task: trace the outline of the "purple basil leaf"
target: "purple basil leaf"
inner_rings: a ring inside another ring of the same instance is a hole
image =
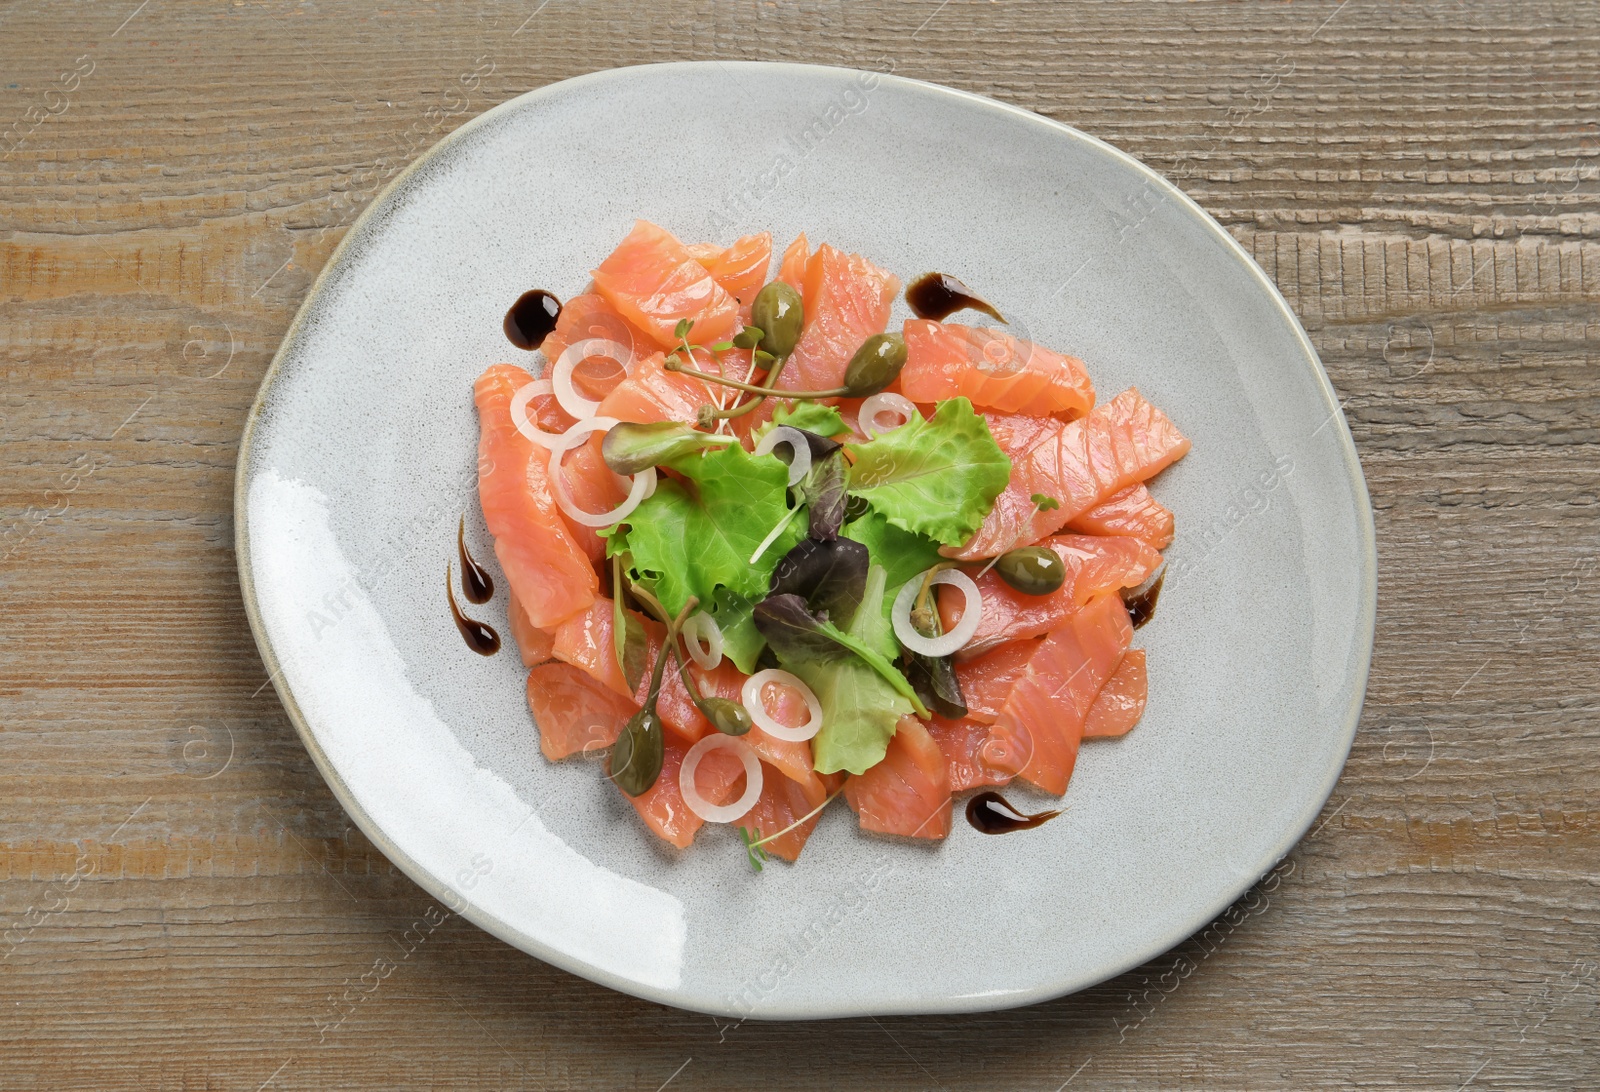
[[[830,541],[803,540],[781,559],[775,568],[769,587],[771,595],[793,594],[802,597],[811,611],[825,613],[829,621],[841,628],[847,628],[851,623],[864,595],[871,555],[865,546],[850,539],[836,538]]]

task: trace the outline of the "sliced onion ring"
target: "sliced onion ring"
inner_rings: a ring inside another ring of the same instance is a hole
[[[906,582],[897,595],[891,612],[894,631],[901,644],[915,653],[937,658],[950,655],[962,648],[971,640],[982,618],[982,597],[976,583],[961,570],[947,569],[937,572],[932,578],[932,584],[948,584],[960,589],[965,599],[961,619],[951,631],[937,638],[926,638],[912,626],[910,615],[926,575],[922,574]]]
[[[752,748],[740,738],[713,731],[692,745],[683,759],[679,773],[679,785],[681,796],[690,810],[706,822],[729,823],[743,817],[757,802],[763,787],[763,777],[760,764]],[[719,748],[732,750],[739,758],[744,766],[746,781],[744,793],[735,803],[727,805],[714,805],[700,794],[695,783],[695,776],[700,762],[707,753]]]
[[[572,377],[577,365],[588,358],[597,356],[613,360],[628,374],[632,356],[628,348],[616,342],[598,338],[576,341],[561,353],[551,371],[551,385],[558,403],[571,415],[581,420],[592,416],[598,411],[600,403],[583,397],[573,388]]]
[[[792,486],[800,481],[808,474],[811,467],[811,454],[809,442],[801,431],[789,426],[777,426],[766,434],[754,450],[754,455],[768,455],[779,443],[788,445],[793,453],[793,458],[789,465],[788,485]]]
[[[628,497],[608,513],[593,513],[579,507],[571,496],[562,467],[564,455],[579,444],[591,432],[606,431],[618,424],[617,419],[606,417],[590,417],[575,424],[560,436],[561,448],[553,448],[548,467],[548,474],[555,503],[567,517],[584,526],[594,528],[608,527],[626,518],[654,491],[657,470],[652,466],[631,477],[631,486]]]
[[[722,661],[724,649],[724,638],[716,621],[705,611],[695,613],[686,621],[681,630],[690,658],[705,671],[714,670]]]
[[[801,680],[792,674],[778,669],[765,669],[750,676],[743,685],[741,692],[742,702],[755,725],[774,738],[792,742],[804,742],[816,736],[822,726],[823,714],[820,703],[812,690]],[[767,712],[763,699],[763,689],[767,683],[775,683],[792,687],[800,693],[808,708],[809,720],[799,727],[791,727],[780,724]]]
[[[861,431],[869,439],[886,432],[892,431],[910,422],[918,414],[915,405],[902,395],[891,392],[881,392],[867,398],[861,405],[858,415],[858,424]],[[895,413],[900,419],[897,424],[887,427],[879,427],[878,418],[885,413]]]
[[[561,446],[563,434],[552,433],[542,430],[528,414],[529,403],[535,397],[552,395],[552,383],[546,379],[538,379],[530,382],[518,389],[513,398],[510,409],[512,423],[526,439],[553,452],[563,450]]]

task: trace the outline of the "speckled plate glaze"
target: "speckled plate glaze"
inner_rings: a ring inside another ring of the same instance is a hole
[[[733,1017],[790,1018],[977,1010],[1020,1005],[1081,989],[1153,957],[1207,923],[1293,847],[1331,792],[1354,736],[1371,652],[1376,561],[1368,496],[1347,427],[1313,349],[1277,291],[1235,241],[1181,192],[1123,153],[1056,122],[981,97],[891,76],[824,67],[706,62],[610,70],[549,86],[496,107],[436,145],[371,204],[318,279],[264,381],[241,447],[236,490],[237,553],[249,621],[284,705],[323,774],[364,832],[425,889],[478,925],[533,955],[611,987],[664,1003]],[[550,764],[539,753],[515,650],[480,658],[457,635],[444,595],[459,516],[500,588],[478,615],[506,633],[505,596],[475,498],[474,377],[496,360],[536,365],[500,332],[508,304],[533,286],[570,298],[638,216],[694,241],[769,229],[780,247],[798,232],[868,256],[906,279],[934,269],[979,288],[1035,339],[1085,358],[1103,398],[1135,384],[1193,439],[1193,453],[1158,479],[1153,491],[1178,514],[1168,582],[1155,619],[1137,634],[1151,658],[1148,714],[1127,738],[1085,744],[1060,819],[1032,831],[985,837],[958,819],[946,842],[919,845],[862,835],[847,807],[829,809],[799,863],[751,871],[735,831],[711,827],[683,854],[653,839],[592,760]]]

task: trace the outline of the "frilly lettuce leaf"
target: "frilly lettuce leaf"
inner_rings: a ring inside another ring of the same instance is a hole
[[[945,560],[938,552],[938,543],[924,535],[904,530],[889,523],[883,515],[869,509],[864,515],[844,527],[841,536],[860,543],[868,548],[871,564],[884,570],[886,579],[886,591],[882,601],[881,613],[884,624],[874,647],[891,660],[899,655],[900,648],[893,635],[889,618],[895,596],[906,581],[918,576],[934,565]]]
[[[858,775],[882,760],[899,718],[915,711],[927,715],[906,680],[877,652],[886,623],[881,607],[885,576],[883,570],[874,566],[869,572],[864,598],[849,629],[843,631],[812,616],[798,595],[774,595],[756,607],[756,622],[784,667],[803,680],[815,693],[823,709],[823,728],[811,742],[815,769],[825,774],[845,770]]]
[[[892,524],[904,530],[921,533],[947,546],[961,545],[976,531],[1009,481],[1011,462],[993,439],[984,420],[964,397],[940,402],[932,419],[915,416],[907,424],[864,443],[846,445],[854,461],[848,490],[865,499]]]
[[[772,421],[759,427],[754,434],[757,442],[772,428],[781,425],[787,425],[830,438],[849,431],[836,407],[813,400],[802,400],[791,402],[780,402],[774,412]]]
[[[787,467],[774,456],[753,456],[735,444],[710,452],[680,456],[665,464],[688,480],[661,479],[654,493],[627,518],[625,539],[613,533],[607,550],[628,549],[640,580],[650,586],[669,612],[677,614],[692,595],[712,611],[725,631],[737,625],[740,600],[744,611],[766,594],[772,569],[804,533],[793,521],[754,565],[750,557],[771,529],[786,517]],[[723,610],[730,611],[729,625],[721,620]]]

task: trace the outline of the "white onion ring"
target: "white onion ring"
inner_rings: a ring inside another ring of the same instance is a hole
[[[594,528],[608,527],[626,518],[654,491],[657,470],[651,466],[631,477],[631,486],[628,497],[608,513],[593,513],[579,507],[571,496],[561,465],[565,454],[577,446],[588,433],[607,430],[619,423],[617,419],[606,417],[590,417],[575,424],[559,437],[563,446],[552,451],[547,469],[553,497],[558,508],[569,518],[583,526]]]
[[[626,347],[616,342],[598,338],[576,341],[560,354],[551,372],[551,384],[558,403],[571,415],[581,420],[594,416],[601,403],[580,396],[572,385],[572,375],[577,365],[590,357],[597,356],[613,360],[628,374],[633,355]]]
[[[724,650],[724,639],[720,628],[714,619],[703,610],[690,616],[680,631],[684,638],[689,656],[698,666],[707,671],[714,670],[722,661]]]
[[[692,745],[683,759],[679,773],[680,794],[690,810],[706,822],[724,823],[733,822],[748,813],[758,800],[763,786],[763,777],[760,764],[752,748],[741,739],[713,731]],[[747,776],[744,794],[733,805],[713,805],[699,793],[695,783],[695,775],[701,760],[707,754],[716,749],[731,749],[740,758]]]
[[[881,392],[867,398],[861,405],[858,415],[859,428],[869,440],[880,434],[892,431],[910,422],[918,414],[915,405],[902,395],[891,392]],[[885,428],[878,427],[878,416],[886,412],[892,412],[899,415],[901,419],[898,424]]]
[[[754,724],[767,734],[781,740],[799,742],[810,740],[821,730],[823,715],[821,705],[813,691],[801,680],[788,672],[776,669],[764,669],[747,678],[741,690],[741,699]],[[791,727],[780,724],[768,714],[762,699],[763,687],[770,682],[792,687],[800,693],[808,708],[810,718],[803,726]]]
[[[510,409],[511,419],[518,431],[528,440],[553,452],[565,450],[560,446],[563,434],[550,433],[543,430],[527,415],[528,406],[532,398],[553,393],[551,382],[545,378],[532,381],[518,389],[513,398]]]
[[[755,455],[765,455],[771,453],[778,444],[786,444],[792,449],[793,457],[788,468],[789,473],[788,485],[792,486],[800,481],[808,474],[811,467],[811,454],[809,442],[801,431],[789,426],[777,426],[766,434],[754,450]]]
[[[982,618],[982,597],[976,583],[961,570],[947,569],[933,574],[932,584],[949,584],[959,589],[965,598],[961,619],[953,630],[937,638],[928,638],[919,633],[911,623],[910,614],[926,573],[907,581],[895,598],[892,611],[892,620],[894,631],[901,644],[915,653],[937,658],[950,655],[964,647],[972,638]]]

